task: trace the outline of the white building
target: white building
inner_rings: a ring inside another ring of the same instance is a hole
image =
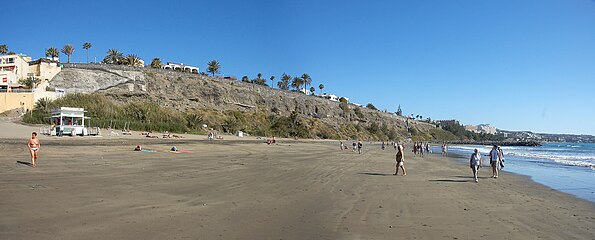
[[[496,134],[497,130],[496,127],[491,126],[488,124],[481,124],[479,125],[465,125],[464,127],[466,130],[471,131],[477,133]]]
[[[328,94],[324,93],[326,94],[319,94],[319,97],[321,97],[332,101],[339,102],[339,98],[336,95],[332,94]]]
[[[61,71],[61,67],[58,62],[48,59],[43,58],[33,61],[30,57],[23,54],[14,54],[12,55],[0,56],[0,88],[9,90],[12,87],[20,87],[19,80],[25,79],[32,77],[40,79],[42,83],[49,81],[57,74]]]
[[[166,62],[168,63],[161,68],[166,69],[181,71],[186,72],[199,74],[199,68],[197,67],[185,65],[183,63],[179,63],[181,64],[170,62]]]

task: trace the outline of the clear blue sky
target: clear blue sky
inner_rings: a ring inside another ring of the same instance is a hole
[[[238,76],[249,75],[252,79],[258,72],[279,77],[284,71],[293,76],[309,73],[315,85],[324,83],[326,92],[349,97],[352,102],[364,104],[371,102],[379,108],[394,111],[400,103],[405,114],[417,114],[434,119],[457,119],[466,124],[488,123],[502,129],[558,133],[595,134],[595,0],[448,0],[382,1],[239,1],[40,1],[7,1],[2,5],[6,22],[0,33],[0,44],[8,44],[10,50],[41,58],[45,48],[72,43],[76,48],[72,61],[85,62],[85,53],[81,46],[86,41],[91,42],[90,58],[102,59],[109,48],[136,54],[148,62],[153,58],[199,66],[203,70],[210,59],[221,61],[223,74]]]

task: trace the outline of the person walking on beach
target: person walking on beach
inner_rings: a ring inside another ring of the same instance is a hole
[[[447,145],[444,143],[442,146],[442,155],[443,157],[447,157]]]
[[[504,167],[504,155],[502,150],[500,146],[497,147],[497,148],[500,161],[499,162],[500,169],[501,171]]]
[[[472,169],[474,180],[477,184],[478,183],[478,179],[479,169],[480,168],[482,164],[481,155],[478,150],[479,149],[474,149],[474,153],[471,155],[470,160],[470,168]]]
[[[340,146],[342,152],[344,149],[344,144],[340,139]]]
[[[353,150],[352,148],[353,152],[356,152],[357,147],[357,143],[354,141],[352,144]]]
[[[362,154],[362,151],[363,145],[361,141],[358,141],[357,146],[358,154]]]
[[[381,148],[383,150],[385,150],[385,143],[386,142],[382,141]]]
[[[37,139],[37,134],[36,132],[32,132],[32,135],[27,144],[31,157],[31,165],[32,167],[36,167],[36,161],[38,157],[38,153],[40,149],[40,142],[38,138]]]
[[[493,175],[492,177],[494,178],[498,178],[498,170],[499,158],[499,154],[497,148],[498,147],[494,145],[492,149],[489,154],[484,155],[490,157],[490,165],[492,169]]]
[[[404,167],[404,148],[401,144],[400,146],[399,144],[398,149],[396,156],[396,169],[394,175],[398,175],[398,171],[400,167],[401,168],[403,172],[403,176],[407,175],[406,174],[406,171]]]
[[[413,156],[415,157],[417,154],[417,150],[418,150],[417,146],[417,142],[414,142],[413,147]]]

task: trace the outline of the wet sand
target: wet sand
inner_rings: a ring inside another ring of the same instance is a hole
[[[37,169],[16,161],[30,161],[24,143],[6,139],[0,145],[0,239],[595,239],[595,205],[535,183],[523,176],[505,173],[497,180],[488,178],[489,168],[481,169],[479,185],[473,182],[470,169],[464,165],[438,155],[423,158],[406,155],[407,176],[394,176],[394,153],[393,149],[381,151],[379,145],[366,147],[363,155],[339,150],[338,144],[284,141],[272,146],[253,141],[236,141],[108,139],[88,139],[64,140],[48,138],[43,141]],[[167,150],[173,145],[193,153],[133,152],[133,146],[140,142],[146,149]]]

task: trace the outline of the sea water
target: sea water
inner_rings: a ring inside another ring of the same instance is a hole
[[[580,198],[595,202],[595,144],[581,143],[548,143],[538,147],[513,147],[505,146],[501,147],[503,151],[505,160],[503,171],[521,174],[529,176],[535,181],[560,191],[572,194]],[[448,146],[448,152],[462,155],[469,158],[475,148],[480,151],[482,155],[490,153],[491,146],[457,145]],[[484,162],[484,166],[488,167],[489,161],[489,157],[483,156]],[[433,150],[440,153],[440,145]]]

